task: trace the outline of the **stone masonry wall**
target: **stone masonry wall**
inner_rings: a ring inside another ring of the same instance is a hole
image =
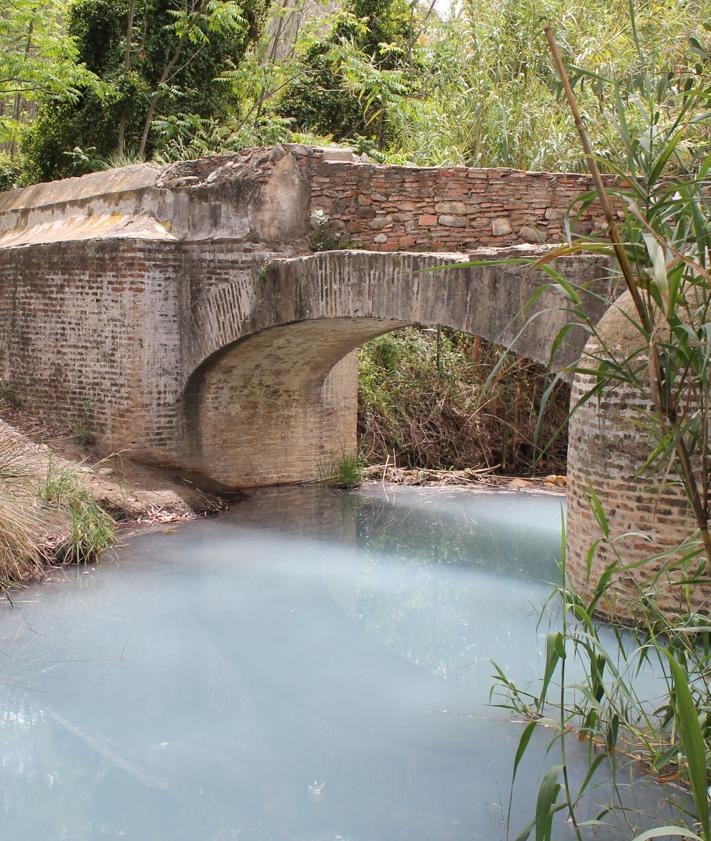
[[[408,250],[413,251],[466,250],[484,246],[501,247],[524,243],[558,243],[565,239],[565,219],[575,199],[592,188],[590,178],[583,174],[528,172],[506,169],[441,168],[381,165],[355,161],[332,161],[311,152],[305,162],[311,177],[311,210],[321,210],[330,218],[334,233],[342,232],[357,247],[386,251]],[[603,225],[599,209],[593,208],[571,223],[574,229],[588,232]]]
[[[36,414],[75,429],[85,429],[97,434],[101,444],[111,451],[124,451],[151,462],[174,463],[177,456],[180,401],[188,372],[202,360],[206,349],[235,334],[253,299],[256,273],[270,252],[254,256],[229,243],[214,244],[208,253],[190,243],[125,239],[108,239],[91,241],[69,241],[0,250],[0,378],[12,386],[25,407]]]
[[[672,614],[694,610],[708,616],[711,611],[711,584],[702,581],[690,587],[681,585],[683,570],[668,571],[668,559],[662,556],[666,551],[672,559],[678,547],[695,528],[685,493],[672,476],[665,475],[664,468],[643,471],[643,467],[654,447],[643,427],[642,418],[651,408],[651,402],[638,390],[625,383],[587,402],[575,411],[570,421],[568,460],[567,569],[573,588],[584,597],[591,598],[602,574],[618,557],[627,568],[616,572],[597,609],[610,616],[628,618],[633,615],[641,593],[654,593],[657,606]],[[607,346],[617,352],[629,352],[640,344],[632,324],[622,313],[626,309],[631,318],[629,296],[625,295],[601,320],[599,328]],[[592,487],[603,505],[610,532],[609,539],[605,539],[590,502]],[[573,384],[571,404],[575,405],[594,385],[593,377],[578,375]],[[599,352],[599,346],[592,338],[585,351]],[[588,552],[593,549],[589,576],[587,568]]]
[[[88,239],[128,236],[186,241],[229,239],[246,243],[278,243],[296,253],[309,252],[309,219],[316,210],[328,216],[327,236],[343,235],[343,241],[355,247],[379,251],[467,251],[481,247],[506,247],[528,243],[560,243],[565,237],[566,218],[575,199],[592,189],[589,177],[581,174],[528,172],[506,169],[447,168],[377,165],[359,159],[348,150],[285,145],[267,149],[255,149],[160,167],[146,164],[0,194],[0,247],[77,238]],[[595,205],[571,224],[574,229],[589,231],[603,224]]]

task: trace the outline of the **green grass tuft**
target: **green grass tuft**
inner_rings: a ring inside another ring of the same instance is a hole
[[[40,489],[40,496],[46,502],[55,505],[66,513],[70,522],[70,532],[58,549],[58,555],[65,563],[86,563],[94,560],[115,542],[115,522],[89,495],[79,479],[74,469],[67,467],[55,473],[50,462],[44,483]]]
[[[339,455],[335,455],[324,465],[319,465],[319,481],[332,487],[346,489],[358,487],[362,483],[364,463],[359,453],[344,452]]]

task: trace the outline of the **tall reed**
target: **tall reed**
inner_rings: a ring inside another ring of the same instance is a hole
[[[625,282],[631,305],[621,310],[632,326],[633,347],[613,345],[580,306],[581,289],[558,275],[545,259],[541,264],[565,299],[568,313],[591,337],[582,360],[569,371],[589,385],[570,411],[621,388],[638,397],[638,408],[630,407],[630,428],[648,444],[647,458],[639,470],[685,495],[693,523],[681,545],[647,558],[629,560],[623,540],[612,532],[604,504],[591,484],[588,503],[600,533],[585,560],[590,575],[599,543],[606,542],[610,559],[585,599],[568,585],[564,545],[563,581],[553,594],[561,606],[562,627],[547,636],[544,673],[538,691],[525,691],[498,669],[495,689],[503,691],[504,704],[536,721],[542,718],[553,724],[559,763],[543,776],[534,819],[518,838],[551,839],[553,815],[564,809],[576,836],[609,819],[609,809],[627,819],[622,796],[592,821],[580,820],[580,804],[602,762],[609,761],[613,775],[621,757],[632,756],[663,779],[681,781],[689,791],[690,805],[679,803],[675,825],[651,828],[636,838],[681,837],[710,840],[708,791],[711,750],[711,619],[692,610],[671,613],[659,604],[652,588],[638,586],[634,577],[625,575],[630,592],[630,627],[601,625],[595,616],[618,575],[649,566],[649,579],[664,582],[676,578],[692,589],[711,580],[709,417],[711,402],[711,212],[709,207],[711,148],[698,128],[708,122],[711,85],[704,69],[710,57],[702,36],[689,38],[688,47],[704,64],[688,61],[677,66],[654,64],[639,35],[632,5],[629,28],[639,57],[639,73],[632,78],[602,80],[609,99],[616,104],[615,127],[623,154],[607,154],[606,165],[619,177],[615,185],[601,183],[599,165],[570,78],[592,78],[583,69],[566,66],[551,29],[547,29],[552,55],[597,189],[580,202],[599,201],[607,218],[607,236],[570,241],[552,256],[592,249],[609,253],[615,277]],[[566,747],[572,735],[590,744],[588,773],[577,790],[570,783]],[[652,663],[664,690],[656,699],[645,698],[638,687],[637,676]],[[582,667],[583,679],[568,685],[565,665],[576,661]],[[527,749],[532,724],[523,731],[516,762]]]

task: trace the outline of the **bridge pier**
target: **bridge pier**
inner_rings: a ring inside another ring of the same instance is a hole
[[[635,614],[643,594],[654,594],[655,606],[673,615],[696,611],[707,616],[711,610],[711,583],[707,572],[698,577],[693,573],[701,557],[673,569],[673,561],[681,558],[679,547],[696,528],[685,492],[666,464],[645,470],[645,465],[656,444],[645,431],[645,416],[652,408],[650,398],[628,383],[586,402],[572,416],[569,427],[567,549],[569,578],[576,591],[589,600],[606,568],[618,559],[621,566],[597,608],[609,616],[627,618]],[[630,296],[626,292],[606,313],[597,326],[607,351],[622,359],[641,346]],[[574,406],[595,383],[590,375],[576,375],[570,400]],[[609,537],[604,536],[590,501],[592,488],[602,503],[609,529]],[[586,346],[584,354],[600,354],[600,344],[593,337]],[[640,360],[640,371],[646,371],[646,356]],[[594,548],[588,572],[587,564],[590,548]],[[693,586],[683,583],[694,578]]]

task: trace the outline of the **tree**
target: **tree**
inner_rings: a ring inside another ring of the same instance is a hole
[[[10,157],[14,158],[17,151],[19,134],[27,117],[32,114],[37,98],[45,96],[62,96],[68,101],[75,99],[80,85],[90,86],[92,76],[78,63],[74,42],[62,35],[60,21],[65,9],[64,0],[0,0],[0,115],[0,140]]]
[[[302,74],[291,83],[284,93],[278,110],[299,130],[329,136],[339,140],[361,136],[375,141],[379,149],[384,148],[388,135],[387,116],[390,99],[405,95],[409,89],[404,71],[411,60],[413,43],[417,35],[415,16],[416,4],[409,5],[403,0],[349,0],[343,11],[336,15],[330,35],[310,46],[304,58]]]
[[[160,138],[153,132],[159,118],[184,117],[188,128],[196,120],[224,116],[230,109],[229,87],[215,82],[223,73],[239,64],[250,44],[259,36],[269,0],[80,0],[74,0],[69,9],[68,30],[77,43],[78,57],[99,79],[99,85],[82,89],[78,98],[46,97],[25,147],[32,178],[62,177],[97,168],[105,159],[122,158],[128,152],[142,160],[160,149]]]

